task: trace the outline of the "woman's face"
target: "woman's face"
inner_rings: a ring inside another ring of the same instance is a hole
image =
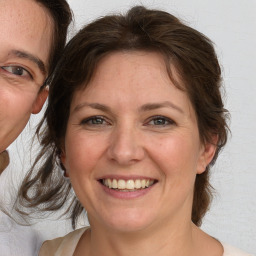
[[[43,83],[46,77],[50,48],[52,40],[52,25],[51,18],[43,7],[34,1],[30,0],[0,0],[0,22],[1,26],[0,31],[0,153],[9,146],[14,139],[18,136],[25,126],[29,118],[31,113],[35,113],[39,112],[47,96],[45,89],[38,94],[40,87]]]
[[[185,220],[191,222],[191,214],[194,183],[196,174],[202,173],[212,157],[215,147],[211,145],[202,145],[200,140],[195,112],[186,93],[176,88],[169,79],[163,58],[158,53],[134,52],[118,52],[105,57],[100,63],[91,81],[85,90],[77,91],[72,100],[62,159],[69,175],[76,194],[87,211],[91,225],[102,225],[112,230],[129,231],[147,230],[151,227],[167,226],[174,221],[178,225]]]

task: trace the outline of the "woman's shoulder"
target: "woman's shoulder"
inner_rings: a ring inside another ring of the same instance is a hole
[[[223,256],[254,256],[251,254],[249,254],[242,251],[241,250],[231,246],[227,244],[222,244],[224,249],[224,253]]]
[[[57,256],[61,255],[62,256],[69,255],[73,255],[73,254],[80,239],[82,235],[88,227],[78,229],[74,231],[67,234],[66,236],[57,238],[52,240],[45,241],[42,246],[39,253],[39,256],[46,256],[53,255]]]

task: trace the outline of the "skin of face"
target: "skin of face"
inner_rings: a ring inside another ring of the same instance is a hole
[[[110,231],[109,235],[114,233],[137,232],[157,232],[161,230],[166,230],[166,234],[170,234],[171,230],[180,230],[184,227],[191,224],[191,214],[194,184],[196,175],[202,173],[214,155],[215,147],[211,144],[203,144],[200,139],[195,112],[186,93],[176,88],[170,80],[166,71],[166,67],[162,57],[159,53],[137,52],[121,52],[113,53],[105,57],[99,64],[94,75],[87,88],[76,92],[72,100],[62,156],[62,161],[66,168],[76,195],[86,210],[92,229]],[[112,192],[102,184],[101,180],[106,178],[115,179],[148,179],[156,181],[153,186],[139,192]]]
[[[49,54],[52,40],[52,22],[51,18],[45,9],[33,0],[0,0],[0,22],[1,26],[0,41],[0,153],[8,147],[16,138],[21,132],[27,123],[31,114],[35,114],[40,111],[47,97],[47,89],[38,91],[43,84],[47,74]]]

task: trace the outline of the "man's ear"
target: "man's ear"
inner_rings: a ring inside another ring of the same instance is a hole
[[[41,110],[48,96],[48,94],[49,92],[47,87],[46,87],[42,89],[38,94],[36,99],[33,104],[31,113],[34,114],[38,114]]]
[[[213,135],[212,138],[211,142],[206,142],[203,144],[202,144],[197,169],[197,174],[199,174],[203,173],[206,169],[207,166],[209,165],[213,158],[215,154],[217,147],[218,139],[218,135]]]

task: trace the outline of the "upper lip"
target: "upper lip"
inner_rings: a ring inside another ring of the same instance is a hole
[[[155,178],[147,176],[131,175],[127,176],[123,175],[105,175],[100,177],[96,180],[110,179],[113,180],[113,179],[120,180],[126,180],[124,181],[131,180],[144,180],[142,179],[149,180],[158,180]]]

